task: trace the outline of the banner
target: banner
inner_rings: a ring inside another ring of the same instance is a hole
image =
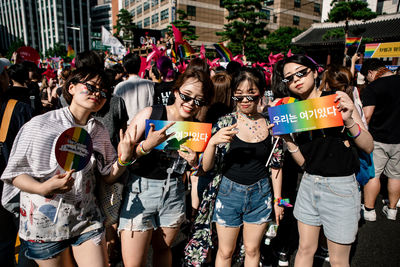
[[[375,58],[396,57],[400,57],[400,42],[389,42],[387,43],[378,43],[366,44],[365,49],[364,58]]]
[[[25,61],[28,61],[33,62],[37,65],[39,64],[40,60],[40,56],[38,52],[33,48],[28,46],[25,46],[18,48],[16,52],[17,54],[16,63],[21,63]]]
[[[167,135],[175,131],[175,134],[155,148],[161,150],[179,150],[181,145],[187,146],[191,149],[196,152],[203,152],[205,149],[211,136],[212,123],[185,122],[187,121],[177,121],[174,125],[167,130]],[[159,130],[167,125],[172,121],[146,120],[145,134],[147,139],[148,132],[150,128],[150,123],[152,123],[156,126],[154,130]]]
[[[340,112],[336,108],[337,103],[333,102],[337,95],[336,94],[318,98],[306,100],[278,106],[268,108],[269,117],[271,122],[275,124],[275,125],[272,129],[274,135],[279,135],[297,132],[307,131],[339,126],[343,126],[343,120]]]

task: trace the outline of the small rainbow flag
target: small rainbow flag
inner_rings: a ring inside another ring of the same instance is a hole
[[[380,43],[373,43],[371,44],[366,44],[365,47],[364,58],[371,58],[375,52],[378,47],[379,47]]]
[[[231,61],[233,57],[231,51],[227,48],[221,43],[216,43],[218,44],[214,44],[214,46],[219,55],[224,58],[225,62],[229,62]]]
[[[71,45],[69,43],[67,51],[67,57],[72,58],[76,57],[75,56],[75,52]]]
[[[361,42],[361,38],[363,37],[348,37],[350,38],[346,38],[345,41],[346,47],[357,46],[359,46]]]
[[[312,99],[285,104],[268,108],[268,113],[271,122],[276,125],[272,128],[274,135],[279,135],[296,132],[309,131],[311,130],[327,128],[339,126],[343,126],[343,121],[341,113],[336,108],[336,104],[334,101],[336,97],[336,94]]]
[[[181,58],[190,57],[194,52],[193,48],[192,48],[188,42],[184,41],[181,45],[179,45],[178,49],[179,55]]]

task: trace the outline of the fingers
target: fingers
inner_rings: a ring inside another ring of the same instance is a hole
[[[165,132],[176,123],[174,122],[172,122],[168,124],[159,131],[164,132]],[[154,124],[153,125],[154,127]]]
[[[268,125],[267,126],[267,130],[269,130],[275,126],[276,125],[272,123]]]

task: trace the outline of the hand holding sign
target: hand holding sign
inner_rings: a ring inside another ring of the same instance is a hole
[[[167,134],[167,130],[172,127],[175,123],[176,122],[170,122],[165,126],[161,129],[155,131],[155,126],[153,123],[149,123],[150,127],[146,136],[146,145],[149,147],[145,147],[146,151],[150,151],[151,150],[162,143],[175,134],[175,132],[174,132]]]
[[[47,196],[49,195],[58,194],[62,194],[67,192],[71,190],[74,183],[75,179],[71,177],[72,173],[76,170],[70,170],[65,173],[61,174],[57,174],[52,177],[44,182],[43,185],[44,188],[43,195]]]
[[[354,108],[354,104],[350,98],[346,93],[341,91],[337,91],[336,93],[337,95],[334,101],[336,103],[338,103],[337,106],[338,111],[341,112],[343,121],[346,122],[347,120],[352,118],[352,116]]]

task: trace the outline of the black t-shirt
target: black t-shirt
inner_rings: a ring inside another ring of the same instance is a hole
[[[363,106],[375,106],[375,108],[369,123],[369,130],[375,141],[390,144],[400,144],[400,126],[399,122],[400,116],[400,76],[396,75],[391,76],[381,77],[370,84],[364,89],[361,97]]]
[[[171,91],[172,93],[172,89],[174,82],[175,81],[168,82],[164,82],[163,80],[163,82],[155,84],[154,89],[155,93],[154,94],[154,105],[169,105],[173,104],[173,102],[170,97]]]
[[[224,176],[237,183],[244,185],[251,185],[268,176],[268,168],[265,166],[272,149],[271,136],[269,136],[261,142],[253,143],[244,142],[235,135],[230,145],[230,148],[224,159],[225,163],[223,173]]]
[[[353,139],[347,136],[346,129],[343,132],[343,127],[331,127],[333,128],[328,128],[298,133],[295,139],[305,159],[304,168],[305,171],[311,174],[328,177],[347,176],[353,174],[359,170],[359,160],[356,147]],[[321,96],[324,96],[336,93],[323,91]],[[345,139],[349,141],[351,145],[348,148],[344,143]]]

